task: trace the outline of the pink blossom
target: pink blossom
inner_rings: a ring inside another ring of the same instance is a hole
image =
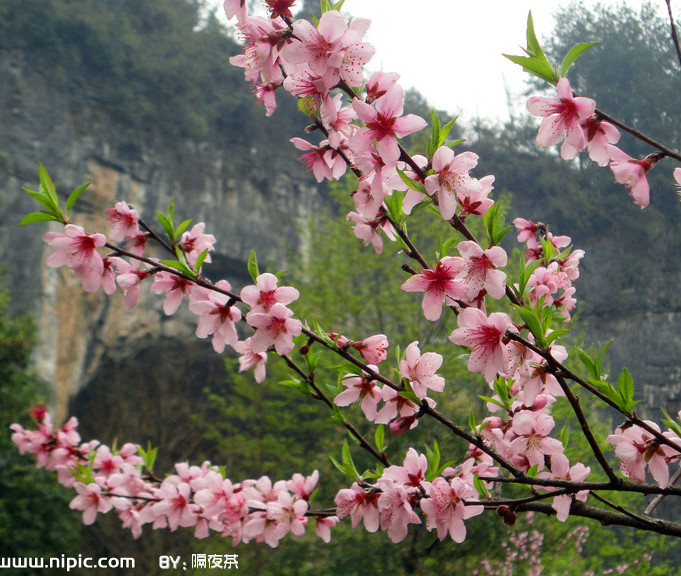
[[[462,219],[469,215],[484,215],[487,211],[494,203],[493,199],[488,198],[488,194],[493,190],[493,185],[495,178],[492,174],[479,179],[480,188],[477,190],[467,190],[457,191],[457,199],[461,208],[459,215]]]
[[[119,242],[125,239],[131,239],[136,237],[140,234],[139,225],[139,213],[135,210],[129,207],[127,203],[123,201],[117,201],[113,207],[106,210],[109,221],[113,226],[109,235],[110,241]]]
[[[208,252],[204,262],[211,262],[210,252],[214,250],[214,245],[216,240],[214,235],[204,233],[205,227],[205,223],[201,222],[193,226],[191,230],[183,233],[179,242],[179,246],[184,252],[188,262],[193,266],[201,253],[207,250]]]
[[[378,233],[378,229],[382,230],[391,241],[395,241],[394,230],[392,226],[385,215],[379,215],[374,219],[367,218],[355,212],[349,212],[346,219],[355,222],[353,230],[354,235],[359,239],[364,241],[365,245],[370,243],[377,254],[381,254],[383,247],[383,242],[382,238]]]
[[[76,482],[74,487],[78,494],[70,503],[70,509],[83,511],[83,524],[90,525],[94,523],[98,512],[105,513],[111,510],[112,506],[111,499],[102,494],[102,488],[96,484],[85,484],[81,482]]]
[[[328,96],[323,99],[320,109],[320,114],[324,127],[327,128],[329,144],[332,148],[339,149],[342,140],[352,136],[356,127],[352,122],[356,117],[353,108],[343,107],[343,102],[342,95],[338,94],[332,98]]]
[[[521,218],[517,218],[513,220],[513,224],[519,232],[517,239],[518,242],[523,243],[527,242],[529,244],[536,245],[536,234],[540,229],[540,225],[534,223],[528,220]]]
[[[195,525],[199,510],[199,506],[191,502],[191,488],[189,484],[185,482],[173,483],[173,476],[166,478],[158,491],[158,496],[162,500],[152,506],[153,512],[158,516],[165,516],[172,532],[179,527],[187,527]]]
[[[358,342],[354,342],[350,345],[360,352],[364,360],[370,364],[374,365],[379,363],[386,359],[389,342],[386,336],[382,334],[378,334],[366,338]]]
[[[331,528],[335,527],[339,520],[338,516],[315,516],[316,529],[316,533],[325,543],[329,543],[331,538]]]
[[[256,279],[256,285],[250,285],[243,288],[240,293],[240,297],[250,308],[250,312],[268,312],[276,302],[285,305],[287,305],[295,301],[299,298],[299,292],[295,287],[282,286],[278,287],[278,278],[274,275],[270,273],[262,273]]]
[[[154,281],[150,287],[150,291],[157,294],[166,293],[166,298],[163,306],[165,314],[172,315],[177,311],[183,299],[189,295],[196,284],[190,280],[179,275],[164,271],[160,271],[154,275]]]
[[[303,500],[294,500],[288,492],[280,491],[276,500],[267,501],[262,512],[252,513],[244,525],[243,530],[244,542],[254,538],[258,541],[265,542],[273,548],[278,546],[280,540],[289,533],[300,536],[304,533],[304,528],[307,521],[305,514],[308,508],[308,503]],[[249,502],[249,506],[258,506],[257,502]]]
[[[246,0],[225,0],[223,4],[223,8],[225,12],[227,19],[229,20],[236,16],[239,23],[243,22],[246,17]]]
[[[256,100],[265,106],[266,112],[266,116],[269,117],[276,111],[276,98],[275,91],[282,85],[282,81],[270,81],[272,82],[258,83],[256,84],[255,91]]]
[[[422,273],[414,275],[400,287],[404,292],[425,292],[422,304],[424,315],[428,320],[434,321],[440,318],[443,303],[449,303],[466,297],[468,290],[466,286],[462,281],[457,279],[460,274],[466,267],[464,260],[458,257],[446,257],[438,261],[434,270],[424,269]]]
[[[555,145],[564,134],[565,139],[561,148],[561,156],[564,160],[573,158],[586,147],[587,141],[581,124],[594,114],[596,103],[592,99],[574,96],[567,78],[561,78],[557,85],[557,100],[545,97],[532,97],[528,99],[527,108],[530,113],[543,118],[536,140],[538,145],[546,147]]]
[[[121,497],[112,497],[111,500],[112,505],[116,510],[123,527],[131,530],[134,539],[141,537],[143,520],[140,514],[141,505],[132,502],[130,499]]]
[[[267,313],[258,313],[250,312],[247,316],[247,323],[257,329],[251,340],[251,347],[254,353],[265,352],[270,346],[274,346],[277,354],[282,355],[290,353],[294,347],[293,338],[301,334],[302,324],[300,320],[291,317],[294,313],[283,304],[276,302]]]
[[[308,98],[312,100],[312,108],[316,111],[320,110],[322,103],[328,95],[330,91],[338,82],[338,76],[328,73],[321,76],[314,75],[307,66],[301,65],[298,69],[287,76],[282,83],[285,90],[299,98]]]
[[[390,426],[392,434],[399,434],[404,432],[409,429],[415,428],[418,424],[417,416],[419,411],[419,406],[409,399],[402,396],[395,390],[389,386],[384,386],[381,393],[381,398],[385,403],[375,417],[374,422],[380,424],[389,424],[399,416],[399,420],[395,424]],[[431,406],[435,406],[435,402],[431,400]]]
[[[336,513],[340,519],[351,516],[351,523],[353,528],[358,526],[362,520],[366,530],[371,533],[376,532],[379,526],[379,521],[378,500],[380,493],[378,490],[372,489],[367,490],[355,482],[350,489],[341,489],[337,494],[335,498],[335,503],[337,507]]]
[[[622,473],[628,478],[641,483],[645,481],[645,467],[648,466],[651,474],[661,488],[666,487],[669,481],[669,471],[666,459],[666,451],[667,447],[660,444],[651,433],[634,424],[632,425],[618,427],[615,432],[606,439],[606,443],[613,445],[615,449],[615,454],[619,460]],[[659,426],[652,421],[643,421],[656,431],[660,432]]]
[[[397,138],[402,138],[407,135],[422,130],[427,124],[425,120],[413,114],[403,116],[403,90],[399,85],[395,85],[382,96],[374,102],[373,106],[358,99],[353,100],[352,105],[359,119],[363,122],[365,127],[363,130],[375,143],[376,148],[387,164],[395,165],[400,157],[400,152]]]
[[[403,466],[390,466],[384,470],[381,478],[390,480],[408,487],[418,489],[425,480],[426,473],[428,466],[426,455],[417,453],[414,448],[409,448],[406,456],[403,462]]]
[[[391,89],[396,85],[400,77],[398,73],[394,72],[386,72],[380,71],[372,74],[367,82],[366,87],[367,96],[366,97],[366,103],[370,104],[387,93]]]
[[[583,482],[590,475],[590,468],[579,462],[570,468],[569,459],[563,454],[556,454],[551,456],[551,473],[544,472],[540,473],[538,477],[552,478],[576,482]],[[588,496],[588,490],[582,490],[573,495],[569,494],[558,495],[553,498],[552,507],[556,512],[556,516],[559,521],[565,522],[569,516],[570,509],[573,498],[578,501],[585,502]]]
[[[368,63],[375,53],[375,49],[371,44],[361,41],[370,26],[371,20],[364,18],[354,18],[351,22],[342,40],[343,52],[343,57],[339,69],[340,76],[349,85],[355,87],[360,87],[364,82],[364,77],[362,67]]]
[[[346,374],[340,382],[346,389],[337,395],[334,400],[335,405],[344,407],[361,400],[361,407],[367,419],[371,421],[375,421],[377,414],[377,405],[381,398],[381,389],[374,380],[367,376],[357,376],[353,374]],[[373,366],[368,366],[373,370],[378,371],[377,367]]]
[[[440,392],[444,390],[445,382],[444,378],[436,374],[443,361],[443,357],[439,354],[431,352],[421,353],[418,347],[418,341],[414,341],[406,348],[405,355],[405,360],[401,361],[399,367],[400,373],[409,380],[412,388],[417,396],[422,399],[426,397],[428,389]]]
[[[254,353],[251,346],[251,337],[243,341],[237,341],[233,348],[240,354],[239,361],[239,372],[243,372],[252,368],[254,368],[254,375],[256,382],[261,383],[263,382],[266,375],[266,369],[265,365],[267,358],[266,352]]]
[[[617,143],[620,138],[620,134],[616,127],[605,121],[600,120],[594,116],[587,120],[582,124],[587,142],[589,157],[600,166],[607,166],[611,159],[611,146]]]
[[[297,149],[309,152],[300,156],[299,160],[305,163],[308,171],[312,171],[317,181],[321,183],[325,179],[333,180],[338,179],[345,173],[347,166],[342,157],[334,150],[328,146],[329,140],[322,141],[318,147],[298,137],[289,139]]]
[[[468,298],[472,301],[476,299],[479,293],[483,290],[493,298],[500,299],[504,296],[506,288],[506,274],[497,269],[506,266],[508,257],[504,249],[499,246],[494,246],[484,251],[476,241],[464,241],[457,244],[457,249],[466,263],[467,269],[461,272],[459,276],[468,287]]]
[[[545,464],[545,456],[551,456],[562,454],[564,449],[563,444],[558,440],[548,436],[555,426],[555,422],[551,416],[543,412],[536,412],[524,410],[514,414],[511,430],[518,436],[510,444],[509,448],[515,464],[525,470],[536,466],[541,471]]]
[[[106,244],[107,240],[103,234],[86,234],[82,227],[68,223],[64,228],[64,234],[53,232],[47,232],[42,240],[57,250],[49,255],[46,262],[49,267],[60,267],[65,265],[73,270],[77,277],[81,278],[84,290],[91,292],[97,290],[101,285],[104,268],[102,257],[97,253],[97,248],[102,247]]]
[[[202,300],[195,300],[190,303],[190,310],[199,317],[196,333],[196,337],[205,338],[212,334],[212,342],[214,350],[218,353],[223,353],[225,346],[235,347],[238,339],[235,323],[241,320],[241,311],[235,306],[235,302],[227,295],[217,291],[208,291],[206,294],[207,298]],[[225,280],[220,280],[215,286],[226,291],[232,290],[230,284]]]
[[[294,494],[296,498],[308,501],[315,490],[319,477],[319,472],[315,469],[310,476],[305,477],[298,473],[295,473],[287,483],[287,489]]]
[[[481,193],[482,187],[480,182],[469,175],[469,171],[477,165],[478,156],[471,152],[464,152],[456,156],[453,150],[447,146],[441,146],[433,155],[432,167],[435,173],[427,177],[424,184],[429,195],[438,194],[438,204],[442,217],[446,220],[450,220],[455,214],[457,203],[457,194],[468,196]]]
[[[124,298],[124,307],[129,310],[135,307],[139,297],[141,281],[150,275],[149,271],[136,268],[126,261],[121,259],[117,259],[114,265],[118,274],[116,278],[116,282],[123,292]]]
[[[337,11],[327,11],[321,17],[316,28],[307,20],[296,20],[293,24],[293,35],[298,41],[287,44],[282,50],[282,56],[289,64],[306,64],[315,75],[322,76],[330,70],[337,69],[343,61],[342,46],[342,39],[347,30],[347,20]]]
[[[378,499],[378,505],[380,516],[380,525],[382,530],[386,531],[392,542],[396,543],[401,541],[406,537],[409,524],[420,524],[421,520],[415,512],[413,508],[412,494],[403,484],[384,479],[380,479],[378,484],[382,492]]]
[[[230,63],[235,66],[244,68],[245,77],[248,81],[257,82],[259,78],[264,82],[280,81],[282,76],[279,59],[279,51],[289,35],[288,27],[282,19],[268,19],[257,17],[246,17],[238,22],[237,28],[245,40],[243,48],[244,53],[230,58]]]
[[[505,375],[513,372],[512,359],[506,338],[506,332],[516,330],[509,316],[504,313],[493,313],[488,317],[480,309],[470,307],[462,310],[458,316],[458,328],[452,332],[449,338],[454,344],[466,346],[472,350],[468,363],[468,367],[471,372],[481,372],[488,382],[492,382],[497,374]]]
[[[475,488],[467,483],[461,478],[455,477],[449,483],[444,477],[438,477],[433,480],[428,489],[428,497],[421,500],[420,506],[426,517],[426,529],[431,530],[436,529],[439,540],[444,540],[448,532],[455,542],[460,543],[464,541],[466,536],[466,530],[464,520],[482,513],[485,509],[480,505],[464,505],[464,501],[478,500],[478,494]]]
[[[610,166],[617,182],[624,185],[630,189],[630,194],[634,200],[634,203],[643,209],[649,205],[649,184],[647,178],[647,172],[653,166],[653,162],[647,157],[641,160],[634,159],[615,146],[611,146],[609,150],[611,159]]]
[[[266,3],[271,16],[271,18],[285,18],[292,19],[293,15],[290,9],[296,2],[296,0],[265,0],[265,4]]]

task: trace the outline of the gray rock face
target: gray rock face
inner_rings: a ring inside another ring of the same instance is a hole
[[[254,247],[261,262],[277,262],[283,270],[287,250],[298,250],[303,240],[296,230],[306,217],[321,207],[322,199],[314,183],[295,163],[296,152],[292,145],[281,151],[291,168],[291,175],[261,164],[256,150],[252,150],[251,170],[240,175],[231,170],[230,152],[207,143],[162,141],[153,135],[141,135],[137,141],[124,136],[113,121],[102,114],[91,100],[55,87],[25,62],[23,54],[2,52],[0,59],[0,184],[0,248],[15,306],[33,313],[39,324],[39,345],[36,356],[39,373],[53,385],[57,420],[65,418],[70,397],[100,375],[102,363],[122,362],[159,340],[174,339],[180,342],[192,339],[196,320],[187,312],[169,319],[162,312],[163,299],[142,290],[140,304],[131,312],[124,310],[120,295],[110,298],[101,293],[85,294],[71,271],[48,269],[43,262],[52,249],[40,240],[48,226],[40,224],[17,228],[18,221],[37,206],[21,187],[37,189],[39,161],[48,169],[62,197],[87,180],[92,184],[78,202],[73,221],[91,232],[108,230],[104,213],[117,199],[132,203],[149,223],[160,229],[153,212],[165,211],[171,199],[175,200],[177,224],[187,218],[206,223],[206,232],[214,234],[218,240],[212,263],[204,269],[211,280],[228,279],[237,291],[248,278],[245,261]],[[150,255],[162,258],[169,257],[158,251]],[[213,362],[221,362],[212,351]]]

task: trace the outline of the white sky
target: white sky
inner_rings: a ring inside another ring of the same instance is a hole
[[[401,75],[400,82],[404,88],[415,87],[425,96],[431,106],[455,114],[461,114],[462,121],[471,121],[478,117],[501,121],[508,118],[507,91],[516,96],[521,92],[526,75],[520,67],[503,58],[502,54],[523,55],[520,46],[524,47],[527,16],[531,9],[539,42],[549,36],[554,26],[553,15],[558,7],[570,4],[568,0],[346,0],[343,9],[354,16],[370,18],[372,22],[366,39],[376,46],[376,53],[369,65],[370,70],[396,71]],[[672,7],[677,24],[681,22],[681,0],[672,0]],[[665,0],[653,0],[666,18]],[[599,0],[604,4],[621,4],[624,0]],[[642,0],[625,0],[630,6],[639,7]],[[587,8],[596,5],[598,0],[582,0]],[[598,39],[584,38],[584,42]]]
[[[430,105],[454,114],[461,114],[464,121],[479,117],[502,120],[508,118],[507,89],[514,95],[521,93],[526,75],[519,66],[504,58],[502,54],[521,55],[525,42],[527,15],[531,9],[537,35],[540,41],[549,36],[554,26],[553,16],[558,7],[568,5],[569,0],[418,0],[346,0],[345,8],[355,15],[373,19],[367,38],[376,46],[376,54],[369,65],[373,68],[399,72],[404,87],[415,86],[428,100]],[[587,8],[597,4],[597,0],[583,0]],[[640,6],[640,1],[628,0],[629,6]],[[613,0],[601,0],[606,4],[618,4]],[[664,9],[664,0],[657,0]],[[598,39],[584,38],[584,42]]]

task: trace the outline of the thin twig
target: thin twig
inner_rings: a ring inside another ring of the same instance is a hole
[[[671,4],[671,0],[665,0],[668,10],[671,28],[671,35],[679,61],[681,65],[681,45],[680,45],[672,12]]]
[[[649,504],[644,511],[644,515],[651,515],[667,495],[668,494],[659,494]],[[677,470],[670,480],[669,485],[672,486],[676,485],[681,477],[681,467],[677,469]]]
[[[590,428],[587,420],[583,412],[579,403],[579,399],[575,396],[565,379],[560,374],[555,376],[567,398],[580,424],[582,431],[590,446],[597,460],[612,483],[619,483],[620,480],[608,462],[603,453]]]
[[[310,374],[306,374],[291,358],[286,355],[280,356],[285,361],[287,365],[303,378],[309,386],[313,389],[314,393],[312,397],[325,403],[329,408],[333,409],[335,405],[323,392],[316,384],[314,380],[314,376]],[[344,418],[342,424],[358,441],[363,449],[367,451],[383,465],[387,467],[391,465],[385,454],[380,452],[372,446],[354,426]]]

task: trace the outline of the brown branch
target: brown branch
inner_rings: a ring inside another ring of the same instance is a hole
[[[283,355],[281,357],[286,362],[288,366],[301,376],[312,389],[314,393],[312,397],[325,403],[332,411],[335,407],[334,403],[326,396],[316,384],[312,374],[306,374],[289,356]],[[361,447],[367,451],[383,465],[387,467],[392,465],[384,453],[380,452],[371,445],[357,429],[355,426],[343,418],[343,426],[347,429],[349,433],[357,439]]]
[[[575,396],[570,387],[563,377],[559,375],[555,375],[573,410],[580,424],[582,431],[590,446],[598,462],[612,483],[618,484],[620,480],[608,462],[603,453],[590,428],[587,420],[583,412],[579,403],[579,399]]]

